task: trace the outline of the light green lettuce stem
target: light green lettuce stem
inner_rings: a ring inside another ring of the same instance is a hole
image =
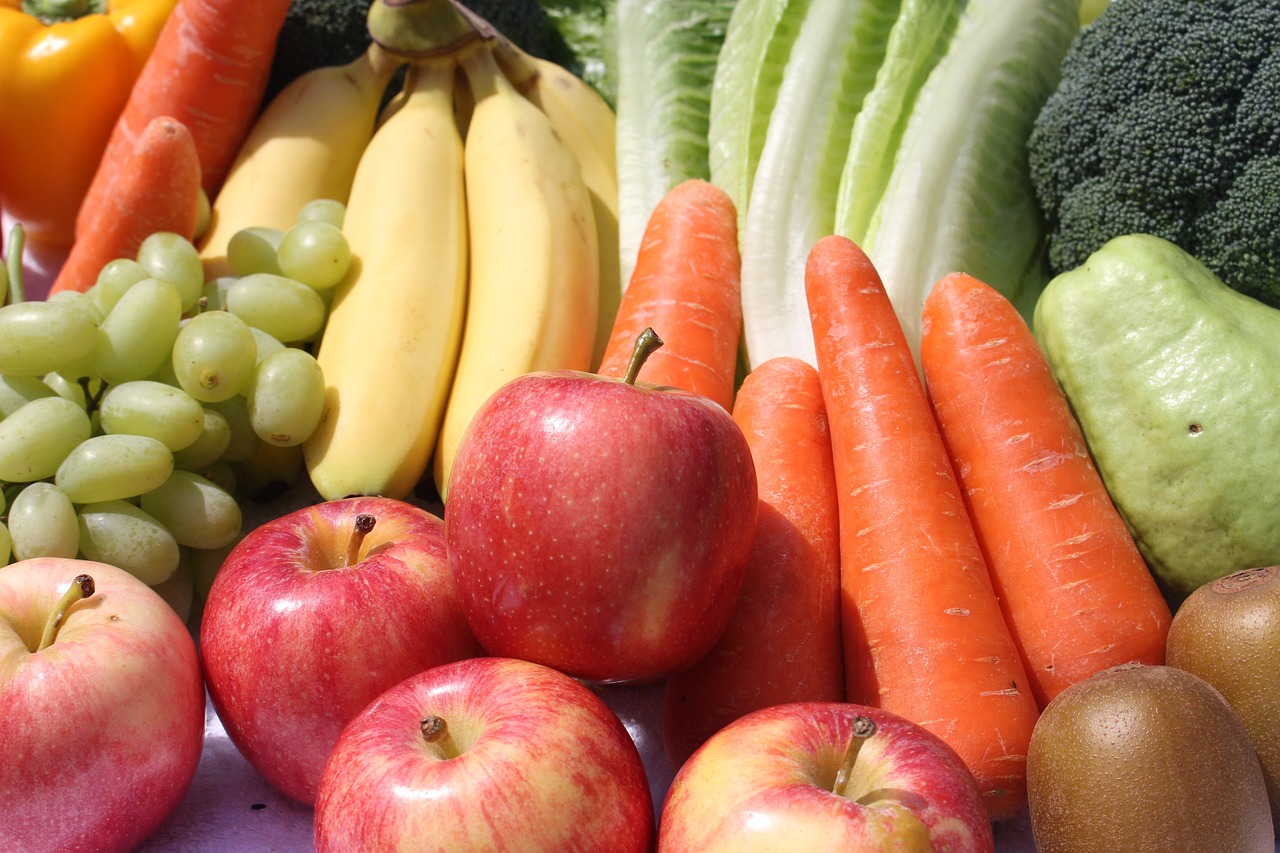
[[[815,363],[813,339],[804,294],[804,269],[808,251],[817,240],[833,232],[836,199],[853,123],[875,81],[900,4],[886,0],[811,0],[785,67],[752,182],[744,226],[741,233],[743,336],[747,365],[752,368],[771,358],[787,355]]]
[[[854,122],[848,153],[840,180],[835,217],[835,231],[861,245],[866,240],[868,228],[888,184],[901,141],[918,94],[946,50],[965,5],[964,0],[904,0],[899,17],[890,35],[885,60],[878,73],[875,84]]]
[[[736,205],[740,230],[744,225],[752,181],[787,61],[811,0],[739,0],[730,18],[717,64],[711,94],[708,133],[710,178]]]
[[[734,4],[733,0],[616,0],[610,26],[613,51],[617,125],[617,151],[619,194],[619,239],[623,287],[629,283],[636,255],[652,211],[671,188],[687,179],[709,179],[708,141],[709,104],[716,62]]]
[[[969,0],[947,52],[933,70],[917,98],[895,159],[892,174],[860,244],[878,269],[917,360],[924,300],[934,283],[950,272],[968,272],[1016,301],[1028,270],[1038,263],[1045,229],[1029,178],[1025,148],[1036,114],[1058,81],[1060,63],[1078,28],[1078,0]]]

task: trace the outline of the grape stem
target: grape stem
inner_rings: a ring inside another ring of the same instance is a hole
[[[25,242],[25,231],[21,223],[16,223],[11,227],[6,254],[6,269],[9,279],[9,303],[14,304],[26,301],[22,259]]]
[[[46,624],[36,652],[43,650],[53,643],[65,615],[72,605],[81,600],[91,597],[95,591],[95,584],[91,576],[83,573],[74,578],[69,587],[59,599]]]
[[[101,382],[96,392],[91,392],[91,386],[92,380],[86,376],[82,376],[77,379],[77,383],[81,386],[85,394],[86,402],[85,408],[87,413],[91,415],[100,407],[101,401],[107,389],[107,382]]]

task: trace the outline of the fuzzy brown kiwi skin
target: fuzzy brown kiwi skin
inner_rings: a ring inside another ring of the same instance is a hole
[[[1067,688],[1046,707],[1032,734],[1027,756],[1029,810],[1037,853],[1223,853],[1274,853],[1274,830],[1260,765],[1242,723],[1219,693],[1199,677],[1173,667],[1135,664],[1116,666]]]
[[[1183,602],[1172,621],[1167,641],[1167,663],[1200,676],[1222,693],[1247,728],[1259,756],[1270,797],[1273,820],[1280,827],[1280,567],[1272,566],[1238,571],[1198,588]]]

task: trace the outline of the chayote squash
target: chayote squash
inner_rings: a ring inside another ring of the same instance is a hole
[[[1179,601],[1200,585],[1236,570],[1280,563],[1280,311],[1228,288],[1200,262],[1170,242],[1150,235],[1128,235],[1107,242],[1080,267],[1054,277],[1037,302],[1033,325],[1055,374],[1076,413],[1100,473],[1156,578],[1171,598]]]

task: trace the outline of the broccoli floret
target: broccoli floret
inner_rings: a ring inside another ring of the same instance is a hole
[[[1168,239],[1206,264],[1229,286],[1280,308],[1280,0],[1113,0],[1105,11],[1077,35],[1062,64],[1060,84],[1043,106],[1028,141],[1029,171],[1049,227],[1048,260],[1054,274],[1075,268],[1111,238],[1130,233],[1149,233]]]

